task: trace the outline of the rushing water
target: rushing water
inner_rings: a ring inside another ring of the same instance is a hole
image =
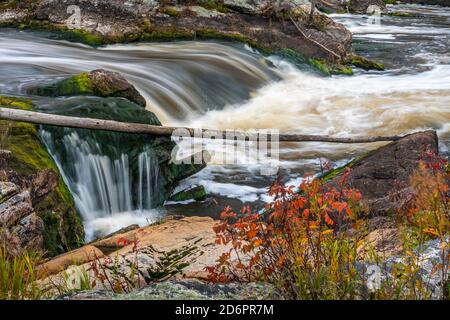
[[[385,63],[388,70],[367,72],[358,69],[353,77],[335,76],[326,78],[299,70],[287,61],[276,56],[265,58],[242,44],[233,45],[208,42],[188,42],[116,45],[95,49],[86,46],[48,39],[32,33],[0,30],[0,90],[2,94],[25,95],[28,88],[79,72],[99,68],[119,71],[137,87],[147,100],[147,108],[156,113],[164,125],[186,125],[195,127],[252,129],[261,128],[275,128],[285,132],[345,136],[402,134],[430,128],[437,130],[443,152],[447,152],[450,145],[450,9],[427,6],[402,5],[390,8],[413,13],[415,17],[382,17],[380,25],[368,24],[368,16],[332,15],[334,19],[346,25],[354,34],[354,46],[357,52]],[[92,143],[87,144],[72,132],[64,137],[72,162],[72,172],[65,175],[89,230],[108,232],[134,222],[143,223],[165,212],[215,215],[226,204],[238,206],[245,202],[258,206],[267,201],[266,191],[274,177],[261,175],[257,164],[214,165],[214,159],[229,151],[221,145],[210,143],[207,147],[213,153],[213,163],[194,176],[185,180],[180,187],[201,183],[214,197],[215,201],[185,204],[170,204],[156,211],[150,200],[157,186],[158,171],[148,152],[142,152],[136,160],[139,174],[130,182],[129,163],[126,153],[111,157],[95,151]],[[316,143],[286,143],[280,145],[280,176],[289,183],[297,183],[306,172],[318,170],[320,162],[326,159],[338,164],[381,144],[347,145]],[[54,109],[68,98],[50,99],[34,97],[40,108]],[[44,132],[43,137],[51,150],[52,139]],[[138,192],[137,200],[131,200],[131,194]]]

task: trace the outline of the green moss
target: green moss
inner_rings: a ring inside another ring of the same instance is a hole
[[[331,70],[328,66],[325,60],[312,58],[308,60],[312,66],[313,66],[323,74],[329,76],[331,75]]]
[[[259,45],[255,41],[250,38],[240,34],[234,34],[218,32],[218,31],[211,29],[202,29],[204,30],[199,30],[195,33],[197,38],[206,39],[218,39],[230,41],[235,41],[245,43],[251,46],[251,47],[258,48],[264,50],[266,50],[264,48]]]
[[[397,2],[397,0],[383,0],[385,4],[396,4]]]
[[[59,182],[57,188],[37,203],[34,203],[34,207],[39,216],[44,220],[44,245],[49,255],[55,255],[63,252],[69,249],[79,246],[81,240],[84,236],[84,232],[81,220],[76,211],[73,199],[61,176],[59,176]],[[9,164],[10,169],[16,171],[19,175],[27,178],[42,170],[49,169],[59,172],[55,163],[42,144],[36,126],[28,123],[0,120],[0,148],[8,150],[12,152],[12,158]],[[0,96],[0,106],[25,110],[35,110],[31,100],[18,98]]]
[[[340,175],[346,168],[350,168],[368,156],[372,152],[366,152],[344,165],[331,170],[327,172],[326,172],[318,177],[320,180],[321,178],[323,182],[326,182]]]
[[[67,96],[81,94],[93,94],[94,92],[92,84],[88,72],[84,72],[82,73],[66,79],[58,83],[56,90],[56,94],[59,96]]]
[[[379,71],[385,70],[385,68],[384,64],[373,61],[357,55],[352,55],[347,59],[346,63],[361,68],[365,70],[381,70]]]
[[[195,187],[185,190],[179,192],[175,194],[168,199],[171,201],[184,201],[191,200],[202,201],[207,198],[207,194],[205,188],[202,186],[195,186]]]
[[[350,67],[340,64],[333,66],[332,73],[333,74],[342,75],[346,75],[350,76],[353,75],[353,71]]]
[[[34,109],[31,100],[22,98],[18,98],[10,97],[0,96],[0,105],[5,106],[11,107],[19,109],[31,111]]]
[[[76,29],[72,29],[62,28],[64,29],[56,30],[62,38],[62,39],[73,42],[78,42],[86,44],[92,46],[98,46],[106,43],[109,42],[103,39],[99,36],[92,34],[84,30]]]
[[[57,25],[51,23],[47,21],[35,20],[21,22],[14,21],[12,22],[0,23],[0,27],[10,27],[17,28],[23,30],[31,30],[35,31],[49,33],[45,35],[52,39],[60,40],[64,40],[72,42],[82,43],[88,45],[96,47],[105,44],[117,42],[120,42],[121,38],[114,39],[106,38],[96,35],[84,30],[78,29],[70,29],[65,26]]]

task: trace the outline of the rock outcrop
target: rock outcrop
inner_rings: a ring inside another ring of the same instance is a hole
[[[3,234],[3,238],[8,240],[8,248],[15,253],[25,250],[37,250],[44,251],[51,256],[77,247],[84,237],[84,231],[79,217],[75,209],[72,197],[59,174],[56,165],[41,143],[35,126],[31,124],[1,120],[0,125],[0,138],[1,144],[0,157],[0,226]],[[32,110],[33,106],[30,100],[0,96],[0,106],[5,107]]]
[[[141,268],[145,270],[155,265],[164,253],[177,252],[184,257],[176,263],[184,266],[178,276],[184,278],[207,279],[207,274],[204,268],[214,264],[221,254],[230,248],[215,244],[215,234],[213,230],[216,221],[209,217],[175,217],[159,223],[112,236],[89,244],[73,252],[65,253],[42,264],[39,268],[41,275],[51,276],[52,282],[58,283],[63,277],[62,271],[66,270],[70,265],[80,265],[87,270],[91,261],[96,257],[102,259],[119,257],[123,268],[127,269],[127,260],[133,259],[136,254],[135,247],[136,242],[139,249],[137,253]],[[149,255],[147,251],[150,247],[156,254]]]
[[[6,249],[9,255],[14,256],[25,250],[30,251],[43,249],[43,238],[44,224],[42,219],[35,213],[29,191],[20,189],[20,187],[10,182],[4,182],[0,181],[0,241],[8,243]],[[0,150],[3,154],[6,151]]]
[[[28,1],[18,6],[15,1],[8,5],[0,6],[0,24],[63,31],[65,39],[81,41],[94,45],[109,43],[142,40],[205,39],[227,39],[245,42],[264,51],[274,52],[284,49],[291,49],[309,58],[322,59],[330,64],[340,64],[351,50],[352,36],[348,29],[317,11],[310,17],[310,2],[306,0],[285,1],[275,2],[267,0],[213,1],[154,1],[132,0],[126,2],[119,0],[98,0],[94,1],[78,0],[48,0],[44,1]],[[81,19],[72,17],[68,10],[68,6],[78,6]]]
[[[99,69],[88,72],[85,72],[68,78],[46,87],[36,89],[37,93],[41,95],[52,96],[93,95],[103,97],[119,97],[127,99],[145,108],[146,103],[145,99],[140,94],[133,85],[130,84],[120,73]]]
[[[410,178],[412,174],[418,167],[420,161],[425,159],[425,153],[428,152],[438,153],[438,139],[435,131],[426,131],[408,135],[371,152],[351,162],[348,166],[351,170],[345,182],[345,186],[359,190],[369,207],[370,216],[380,216],[395,213],[397,209],[401,208],[404,203],[408,199],[407,194],[409,192]],[[328,184],[336,184],[340,178],[343,168],[338,168],[323,177],[329,180]]]

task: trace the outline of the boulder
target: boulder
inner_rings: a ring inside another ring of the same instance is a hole
[[[440,239],[434,239],[425,242],[410,252],[410,255],[403,254],[391,256],[381,263],[375,264],[365,263],[364,269],[380,270],[379,275],[381,282],[400,280],[398,279],[393,279],[394,276],[399,277],[398,272],[392,273],[393,269],[399,269],[399,266],[410,267],[411,261],[412,254],[416,265],[412,268],[416,277],[416,281],[421,283],[423,287],[418,295],[421,295],[425,299],[448,299],[448,289],[443,291],[442,280],[442,272],[439,272],[439,266],[448,264],[448,255],[450,254],[448,246],[443,246]],[[399,290],[398,295],[400,300],[402,296],[408,290],[404,285],[403,290]],[[448,279],[445,280],[448,288]],[[449,239],[445,240],[448,245]]]
[[[380,228],[371,232],[364,238],[362,243],[358,250],[358,254],[363,256],[367,254],[372,250],[376,253],[378,257],[387,258],[395,255],[399,255],[403,253],[403,242],[401,238],[399,230],[396,228]]]
[[[121,97],[129,100],[145,108],[146,103],[145,99],[140,94],[133,85],[130,84],[120,73],[99,69],[88,72],[85,72],[68,78],[46,87],[37,89],[38,95],[61,96],[86,95],[93,95],[103,97]]]
[[[128,261],[133,261],[137,258],[139,262],[139,268],[148,279],[165,280],[170,275],[177,279],[182,278],[192,278],[206,280],[208,275],[204,268],[215,264],[221,254],[229,250],[229,246],[219,245],[215,243],[216,236],[213,227],[218,222],[209,217],[176,217],[142,228],[136,229],[94,242],[76,251],[67,253],[66,255],[49,260],[42,266],[52,266],[44,268],[51,270],[46,274],[42,273],[43,278],[41,283],[64,283],[65,273],[60,271],[66,270],[72,265],[78,265],[93,277],[89,262],[96,257],[92,255],[84,255],[83,265],[79,259],[75,264],[71,259],[65,258],[87,248],[96,248],[96,252],[101,251],[104,257],[99,260],[100,262],[112,259],[117,262],[117,267],[127,275],[130,271]],[[101,283],[97,283],[96,289],[106,289]],[[237,259],[233,254],[231,259]],[[156,271],[151,275],[152,270]]]
[[[386,6],[384,2],[384,0],[350,0],[348,6],[349,13],[350,12],[354,13],[367,14],[372,14],[377,12],[373,10],[380,10],[380,12],[385,12],[386,10]]]
[[[406,195],[409,191],[411,173],[418,169],[419,161],[423,160],[426,152],[438,153],[438,139],[435,131],[426,131],[410,134],[371,152],[351,162],[348,166],[351,170],[344,183],[345,187],[357,189],[361,192],[363,199],[368,203],[370,216],[378,216],[396,212],[404,204],[407,199]],[[327,174],[323,178],[327,180],[327,184],[336,185],[341,177],[344,168],[338,168]]]

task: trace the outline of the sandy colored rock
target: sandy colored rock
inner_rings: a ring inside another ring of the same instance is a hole
[[[399,234],[399,230],[396,228],[381,228],[375,230],[371,232],[364,238],[362,246],[358,249],[358,253],[362,255],[368,254],[372,249],[380,258],[386,258],[401,254],[403,250],[403,243]]]
[[[116,234],[108,238],[98,241],[79,249],[53,259],[41,266],[47,269],[47,274],[41,274],[49,277],[42,279],[42,283],[64,283],[64,270],[68,270],[74,265],[78,264],[80,269],[86,271],[93,277],[89,262],[93,259],[93,255],[86,255],[86,251],[94,252],[98,255],[104,255],[98,260],[102,263],[107,256],[118,262],[122,271],[127,275],[129,267],[127,261],[133,261],[137,258],[139,262],[139,268],[144,271],[155,266],[159,259],[164,253],[177,252],[183,255],[187,249],[192,249],[192,254],[182,258],[179,262],[185,264],[175,278],[193,278],[206,279],[207,275],[204,268],[215,264],[222,253],[229,249],[229,247],[215,244],[215,234],[212,227],[218,222],[209,217],[178,217],[164,221],[159,224],[132,230],[121,234]],[[96,289],[108,289],[97,281]],[[134,252],[135,242],[137,250]]]

